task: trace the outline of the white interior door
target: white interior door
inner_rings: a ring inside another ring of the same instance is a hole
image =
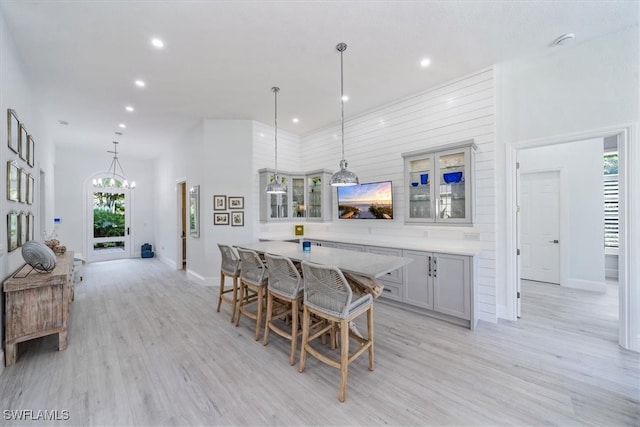
[[[523,279],[560,284],[560,263],[559,220],[560,216],[559,205],[560,175],[559,171],[548,171],[550,172],[521,173],[520,180],[520,223],[521,275]]]

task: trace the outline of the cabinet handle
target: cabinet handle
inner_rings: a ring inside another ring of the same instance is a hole
[[[432,275],[432,271],[431,256],[428,256],[428,276],[431,277]]]
[[[437,277],[437,257],[434,256],[433,259],[433,277]]]
[[[384,288],[383,287],[383,292],[389,292],[390,294],[391,290],[390,289]]]

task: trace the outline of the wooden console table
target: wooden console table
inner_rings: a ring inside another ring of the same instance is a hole
[[[17,353],[17,344],[32,339],[57,333],[59,341],[59,350],[65,350],[67,346],[67,326],[69,311],[69,306],[73,296],[72,272],[73,268],[73,252],[69,251],[64,254],[58,256],[55,269],[48,273],[39,273],[26,264],[3,283],[6,307],[5,314],[5,353],[6,367],[16,363]]]

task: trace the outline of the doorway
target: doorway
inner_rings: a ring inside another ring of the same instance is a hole
[[[521,153],[529,148],[550,147],[558,147],[563,144],[599,138],[615,137],[618,141],[620,174],[619,178],[621,190],[620,195],[620,259],[618,297],[619,314],[618,319],[618,343],[625,348],[634,348],[631,313],[630,309],[635,304],[629,298],[634,286],[629,279],[630,270],[628,261],[629,251],[629,228],[625,227],[628,205],[632,203],[633,198],[626,187],[629,171],[629,164],[635,153],[629,151],[629,140],[633,129],[629,128],[611,128],[563,137],[526,141],[507,145],[507,155],[506,174],[508,178],[506,195],[508,220],[506,225],[507,241],[506,251],[507,255],[507,277],[510,278],[507,283],[507,311],[513,321],[519,317],[521,267],[520,245],[518,228],[521,224],[518,218],[519,177],[518,162]],[[561,198],[561,213],[560,224],[573,224],[582,220],[579,212],[570,215],[563,211]],[[566,267],[567,254],[572,253],[578,245],[573,244],[571,251],[561,249],[560,282],[566,279]],[[593,163],[594,167],[599,167],[602,174],[603,162],[601,150],[600,160]],[[561,229],[559,243],[562,244],[567,231]],[[600,181],[593,186],[602,190],[602,175]],[[598,226],[597,232],[604,231],[604,222]],[[589,235],[590,229],[583,228],[581,234]],[[603,277],[601,285],[606,288]]]
[[[130,225],[131,209],[131,190],[120,188],[101,188],[99,189],[91,189],[89,193],[89,227],[88,258],[90,262],[129,258],[131,253],[131,229]]]

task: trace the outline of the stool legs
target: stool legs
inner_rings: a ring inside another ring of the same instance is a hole
[[[219,289],[218,302],[216,311],[219,312],[220,310],[222,301],[224,300],[232,304],[231,317],[230,323],[233,323],[235,318],[238,299],[238,276],[232,276],[233,282],[232,289],[225,290],[225,280],[226,276],[224,272],[220,271],[220,282]],[[232,292],[232,299],[225,298],[224,294]]]

